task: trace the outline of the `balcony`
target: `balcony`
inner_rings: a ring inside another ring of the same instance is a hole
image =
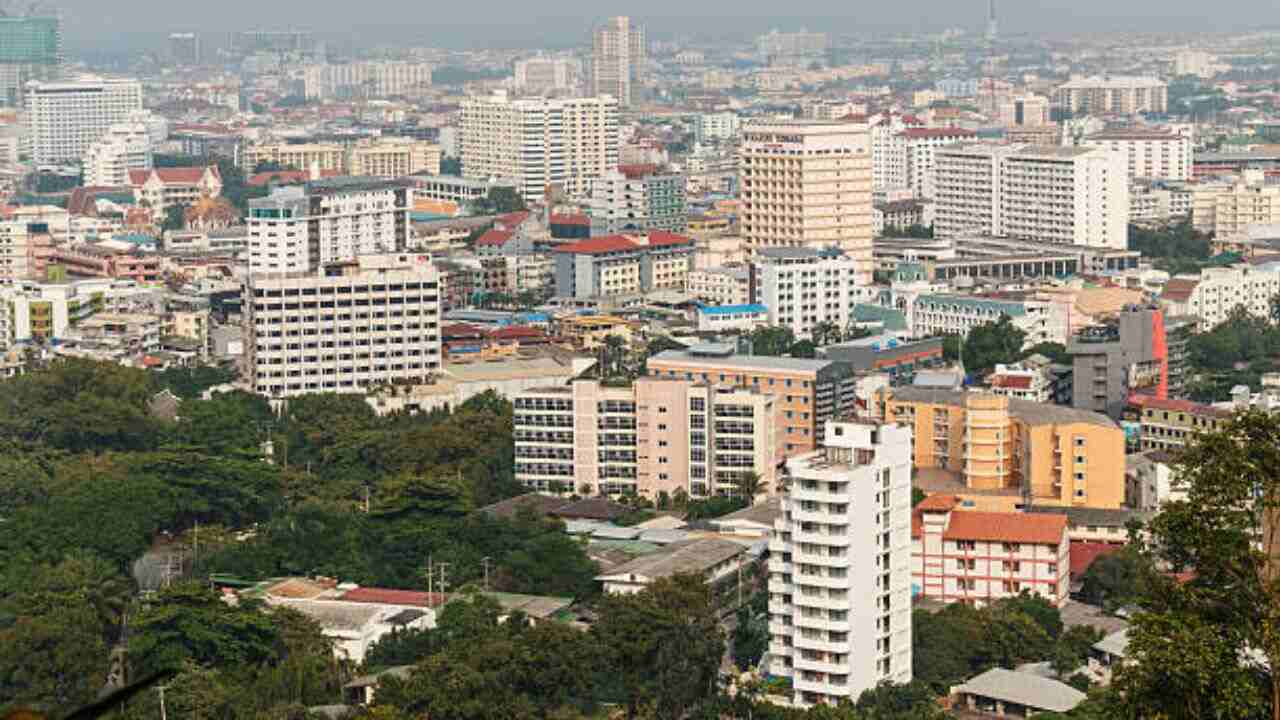
[[[805,660],[799,653],[793,656],[793,668],[797,671],[806,671],[840,675],[846,675],[850,673],[850,662],[836,663],[827,661],[811,660]]]

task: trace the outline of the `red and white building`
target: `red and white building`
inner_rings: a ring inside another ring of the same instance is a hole
[[[219,197],[223,184],[217,165],[204,167],[189,167],[155,168],[148,170],[130,170],[129,181],[137,202],[151,209],[154,217],[160,219],[170,207],[195,205],[202,197]]]
[[[913,594],[948,602],[964,602],[979,605],[1027,592],[1042,597],[1059,607],[1067,601],[1069,591],[1070,551],[1067,516],[1058,514],[977,512],[957,509],[961,501],[953,496],[933,495],[917,505],[913,514],[912,576]]]

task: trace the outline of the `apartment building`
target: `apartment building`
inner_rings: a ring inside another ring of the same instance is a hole
[[[1168,131],[1138,130],[1111,130],[1086,136],[1079,144],[1085,147],[1098,147],[1121,153],[1126,157],[1130,180],[1141,179],[1184,181],[1192,178],[1193,148],[1191,135]]]
[[[440,336],[440,279],[428,255],[368,254],[349,261],[327,263],[312,271],[250,275],[244,286],[243,297],[247,360],[254,391],[273,399],[318,393],[362,393],[374,386],[386,384],[426,384],[442,367]]]
[[[755,301],[769,308],[769,323],[789,328],[799,337],[808,337],[817,324],[829,323],[841,329],[848,328],[853,321],[854,307],[874,296],[872,289],[860,281],[861,264],[858,260],[833,248],[822,250],[808,248],[770,247],[757,251]]]
[[[54,247],[46,262],[60,265],[71,276],[86,278],[106,278],[131,280],[141,283],[155,283],[162,280],[161,259],[157,254],[131,250],[127,251],[99,244],[78,243]]]
[[[38,12],[38,6],[32,5],[26,13],[10,12],[0,18],[0,47],[6,48],[0,56],[0,106],[23,107],[24,91],[29,80],[56,80],[63,72],[64,57],[60,18],[57,11]]]
[[[686,178],[683,174],[664,172],[655,165],[623,165],[592,180],[587,212],[591,222],[591,234],[595,236],[654,230],[682,233],[688,229],[688,211],[686,197]]]
[[[1043,342],[1065,343],[1067,336],[1068,320],[1062,307],[1050,301],[1028,300],[1011,300],[978,296],[939,294],[921,294],[913,298],[907,306],[907,321],[915,337],[928,337],[940,335],[966,335],[979,325],[999,322],[1001,318],[1007,316],[1013,325],[1026,333],[1027,347]]]
[[[697,116],[695,135],[697,143],[704,145],[731,141],[737,137],[741,129],[741,119],[737,113],[730,111],[712,113],[703,113]]]
[[[353,176],[370,176],[398,178],[421,173],[439,175],[441,168],[442,150],[437,144],[405,138],[382,138],[358,141],[350,150],[349,174]]]
[[[135,200],[141,205],[150,209],[154,217],[161,218],[170,207],[187,207],[195,205],[203,198],[217,197],[221,194],[223,183],[217,164],[204,167],[170,167],[127,171],[127,185],[133,189]]]
[[[464,176],[472,179],[509,178],[517,182],[519,192],[528,203],[544,198],[548,186],[556,186],[573,195],[585,195],[591,182],[619,165],[618,100],[611,96],[565,99],[526,98],[512,99],[502,92],[489,97],[463,100],[460,133],[460,154]]]
[[[1051,120],[1050,109],[1050,99],[1042,96],[1031,94],[1005,96],[997,106],[999,124],[1007,128],[1016,127],[1041,127],[1048,126]]]
[[[647,75],[648,51],[645,31],[642,26],[632,23],[630,17],[620,16],[611,18],[594,31],[591,64],[591,75],[590,90],[593,95],[613,97],[623,107],[629,107],[641,101],[642,85]]]
[[[693,238],[666,232],[653,231],[645,235],[610,235],[557,246],[552,249],[556,264],[555,277],[557,297],[584,299],[633,295],[664,289],[685,292],[695,250]]]
[[[250,200],[247,221],[250,239],[250,272],[255,273],[286,273],[309,272],[322,265],[354,258],[361,254],[394,252],[406,249],[409,239],[410,183],[403,181],[386,181],[361,178],[334,178],[275,190],[268,197]]]
[[[857,281],[869,285],[873,268],[872,175],[870,131],[865,123],[802,121],[773,121],[747,125],[740,151],[741,210],[740,225],[746,248],[754,252],[769,247],[840,248],[858,263]]]
[[[1183,400],[1137,395],[1128,399],[1124,412],[1125,422],[1138,425],[1138,450],[1144,452],[1156,450],[1176,450],[1185,446],[1198,433],[1219,431],[1233,416],[1233,410]]]
[[[113,79],[86,77],[79,80],[60,82],[29,82],[25,89],[27,136],[33,162],[38,165],[79,164],[91,145],[99,140],[113,125],[127,121],[131,115],[143,110],[141,82],[131,79]]]
[[[102,137],[88,147],[81,163],[84,187],[120,187],[129,185],[129,172],[151,170],[153,159],[150,134],[145,124],[140,122],[128,122],[111,125]]]
[[[906,129],[924,128],[924,122],[916,117],[889,112],[872,115],[868,120],[871,138],[873,191],[877,199],[883,201],[889,199],[881,195],[907,190],[908,185],[907,174],[907,136],[903,134]]]
[[[776,433],[784,455],[790,457],[812,451],[817,447],[817,439],[825,421],[852,412],[855,405],[855,381],[847,365],[836,361],[737,355],[731,345],[705,344],[682,351],[667,351],[649,358],[647,365],[649,375],[709,383],[717,386],[743,388],[773,396],[778,403],[781,418]]]
[[[379,60],[337,64],[315,64],[305,66],[302,71],[304,94],[308,100],[357,99],[399,97],[419,98],[432,87],[433,66],[426,63],[403,61]]]
[[[552,93],[571,90],[579,85],[582,69],[581,62],[575,58],[563,57],[545,57],[540,56],[515,61],[513,83],[517,90],[532,94]]]
[[[1137,393],[1168,399],[1171,376],[1169,351],[1164,314],[1160,309],[1148,307],[1130,307],[1122,311],[1115,322],[1085,329],[1068,343],[1067,351],[1072,357],[1073,371],[1073,406],[1078,409],[1102,413],[1119,420],[1130,396]]]
[[[943,128],[919,127],[904,129],[901,134],[903,140],[902,149],[905,153],[906,185],[916,199],[932,199],[936,193],[936,172],[935,153],[938,148],[973,141],[977,136],[976,131],[959,128]]]
[[[1280,185],[1263,184],[1261,172],[1247,172],[1244,178],[1234,183],[1199,183],[1192,190],[1192,226],[1199,231],[1213,234],[1220,239],[1232,238],[1247,233],[1250,226],[1280,223]]]
[[[693,498],[740,494],[742,476],[750,471],[758,474],[767,493],[776,491],[776,469],[781,458],[776,436],[776,399],[766,394],[684,380],[642,377],[628,387],[610,387],[593,380],[578,380],[569,385],[528,390],[514,397],[515,478],[527,487],[539,492],[619,495],[634,493],[653,500],[682,492]]]
[[[17,281],[0,285],[0,350],[10,348],[16,343],[37,342],[49,345],[67,336],[68,332],[82,321],[99,312],[129,311],[152,291],[132,281],[109,279],[88,279],[56,283],[42,283],[31,281]]]
[[[1182,183],[1169,183],[1161,181],[1139,181],[1131,184],[1130,197],[1130,223],[1162,224],[1178,220],[1189,220],[1192,215],[1194,186]]]
[[[688,274],[687,291],[689,295],[710,305],[727,306],[750,304],[751,299],[750,284],[751,270],[744,266],[726,266],[701,270],[690,270]]]
[[[1200,330],[1209,330],[1227,320],[1235,309],[1241,308],[1254,317],[1270,318],[1270,302],[1280,290],[1280,265],[1273,264],[1253,265],[1242,264],[1230,267],[1202,269],[1199,276],[1176,276],[1167,282],[1159,299],[1170,315],[1191,316],[1199,319]]]
[[[1133,115],[1143,113],[1162,114],[1168,111],[1168,85],[1159,78],[1128,76],[1075,77],[1057,88],[1053,94],[1054,108],[1071,116],[1116,114],[1121,115]]]
[[[40,235],[41,226],[20,220],[0,220],[0,281],[26,279],[33,270],[33,255],[36,245],[33,241],[33,235]]]
[[[788,488],[769,543],[769,674],[791,679],[794,704],[802,707],[851,701],[882,683],[904,684],[912,680],[911,568],[911,432],[909,428],[834,420],[825,423],[822,448],[787,461]]]
[[[1062,514],[1037,514],[986,512],[962,510],[960,497],[933,494],[915,507],[912,528],[912,581],[914,594],[948,603],[961,602],[980,606],[1026,592],[1061,608],[1069,598],[1070,574],[1070,547],[1067,516]]]
[[[241,164],[248,172],[254,172],[258,166],[265,164],[307,172],[315,170],[321,173],[343,173],[347,168],[347,150],[341,143],[307,143],[265,142],[251,144],[243,149]]]
[[[1012,511],[1026,506],[1120,508],[1124,500],[1124,467],[1125,439],[1123,430],[1106,415],[989,394],[913,387],[891,388],[885,407],[885,422],[902,422],[914,427],[914,463],[919,472],[918,485],[927,491],[955,494],[982,510]]]
[[[756,38],[757,52],[761,59],[771,66],[808,66],[814,61],[824,58],[829,46],[829,35],[823,32],[812,32],[802,29],[797,32],[780,32],[776,29]]]
[[[1123,154],[1100,148],[1030,146],[961,145],[936,149],[935,231],[939,237],[953,237],[987,233],[995,236],[1028,239],[1050,243],[1125,250],[1128,239],[1129,199],[1128,173]]]
[[[992,394],[1036,402],[1045,403],[1052,401],[1053,383],[1050,377],[1043,369],[1016,364],[997,364],[988,381],[988,389]]]

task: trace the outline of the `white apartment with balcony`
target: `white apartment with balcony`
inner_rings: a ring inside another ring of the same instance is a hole
[[[86,150],[82,163],[83,182],[86,187],[123,187],[131,184],[129,174],[130,170],[150,170],[152,166],[152,151],[150,134],[146,125],[140,121],[113,124],[103,136]]]
[[[517,181],[520,194],[528,202],[543,199],[548,186],[556,186],[575,196],[588,191],[589,181],[617,168],[619,161],[619,100],[609,96],[565,99],[526,98],[514,99],[499,91],[490,97],[474,97],[463,101],[460,131],[460,151],[463,175],[472,179],[509,178]]]
[[[959,510],[960,500],[953,496],[935,495],[927,498],[915,508],[912,526],[912,575],[913,593],[948,603],[959,602],[981,605],[1027,592],[1060,607],[1065,604],[1069,596],[1070,546],[1068,536],[1068,518],[1064,514],[983,512]]]
[[[1080,146],[1102,148],[1121,153],[1126,157],[1130,180],[1143,179],[1156,180],[1183,181],[1192,179],[1193,145],[1190,134],[1159,130],[1140,130],[1111,130],[1087,136],[1080,142]]]
[[[127,121],[131,115],[143,110],[141,82],[133,79],[111,79],[87,77],[79,80],[62,82],[29,82],[25,91],[27,135],[33,161],[38,165],[79,164],[90,146],[101,138],[113,124]]]
[[[823,449],[787,461],[789,483],[769,546],[770,674],[792,678],[795,703],[803,707],[854,700],[883,681],[901,685],[912,679],[911,600],[911,511],[912,431],[908,427],[857,422],[828,421]]]
[[[327,265],[314,272],[251,274],[243,289],[246,343],[251,378],[255,392],[273,399],[317,393],[364,393],[374,386],[386,384],[424,384],[442,368],[440,332],[440,278],[428,255],[368,254],[353,260]]]
[[[815,325],[829,323],[844,331],[852,323],[855,305],[874,298],[874,288],[861,280],[859,261],[836,250],[778,247],[761,249],[757,254],[757,301],[768,308],[770,324],[788,327],[797,337],[809,337]]]
[[[745,127],[739,154],[740,164],[741,232],[747,248],[754,252],[767,247],[814,248],[840,248],[858,263],[858,279],[868,285],[873,271],[872,246],[873,233],[871,133],[866,123],[792,120],[755,123]]]
[[[936,149],[936,186],[935,231],[940,238],[982,234],[1078,246],[1119,249],[1127,248],[1130,192],[1125,156],[1119,152],[1098,148],[1015,145],[959,145]]]
[[[1240,308],[1254,317],[1270,318],[1271,301],[1280,291],[1280,264],[1270,263],[1254,266],[1245,264],[1223,268],[1204,268],[1198,276],[1177,276],[1168,282],[1160,299],[1170,315],[1198,317],[1200,330],[1208,330],[1227,320],[1236,309]]]
[[[249,265],[251,273],[294,273],[311,271],[324,264],[352,259],[361,254],[404,251],[409,241],[409,213],[412,189],[407,181],[386,181],[363,178],[335,178],[308,183],[305,187],[280,187],[267,197],[249,201],[248,223],[250,252]]]

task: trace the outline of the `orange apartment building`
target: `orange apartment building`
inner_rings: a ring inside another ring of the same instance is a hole
[[[781,415],[778,431],[778,441],[784,457],[802,455],[818,448],[820,433],[826,421],[851,413],[854,408],[855,380],[848,364],[837,361],[738,355],[731,345],[707,344],[680,351],[667,351],[650,358],[646,366],[651,376],[707,383],[718,386],[743,388],[774,397]]]
[[[1032,506],[1045,507],[1120,509],[1125,498],[1125,436],[1118,424],[1100,413],[981,393],[904,387],[889,389],[884,411],[886,421],[910,424],[914,430],[914,458],[917,471],[916,485],[931,494],[940,493],[958,495],[966,508],[1007,512]]]
[[[931,495],[915,507],[912,520],[912,593],[947,602],[965,602],[979,605],[1028,592],[1061,607],[1069,598],[1070,570],[1070,544],[1068,536],[1068,518],[1062,514],[1035,514],[967,511],[958,509],[962,501],[958,496]]]

